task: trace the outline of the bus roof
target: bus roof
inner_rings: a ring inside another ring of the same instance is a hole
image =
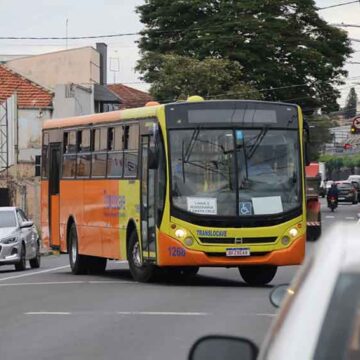
[[[63,128],[77,126],[83,126],[92,124],[112,122],[121,120],[130,119],[142,118],[155,117],[159,109],[165,105],[155,105],[157,106],[152,106],[130,109],[121,110],[103,113],[92,114],[88,115],[73,117],[64,118],[58,119],[51,119],[47,120],[44,124],[43,129],[50,129]]]

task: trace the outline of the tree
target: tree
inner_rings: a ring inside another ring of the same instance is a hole
[[[308,114],[320,107],[325,112],[339,110],[336,100],[339,95],[336,85],[342,84],[342,78],[347,72],[342,67],[351,53],[350,42],[345,31],[328,25],[317,13],[314,0],[171,0],[146,0],[145,4],[137,8],[141,22],[145,25],[139,44],[142,58],[137,67],[145,81],[151,83],[156,82],[160,66],[158,54],[175,54],[202,60],[209,57],[239,62],[243,67],[242,81],[259,89],[265,99],[295,102],[301,105]]]
[[[346,104],[344,110],[344,114],[346,118],[354,118],[357,112],[357,105],[358,99],[357,94],[354,88],[352,87],[349,92],[348,96],[347,97]]]
[[[166,102],[184,99],[191,95],[199,95],[208,98],[233,98],[237,97],[246,98],[260,98],[260,94],[253,88],[243,83],[242,82],[242,66],[237,62],[224,59],[206,58],[201,61],[190,57],[175,55],[158,55],[159,70],[154,71],[153,82],[150,91],[151,95],[158,100]]]
[[[310,139],[308,149],[309,157],[310,161],[316,161],[318,160],[323,149],[325,144],[333,142],[333,136],[329,130],[332,124],[328,116],[312,116],[307,118],[310,125]]]

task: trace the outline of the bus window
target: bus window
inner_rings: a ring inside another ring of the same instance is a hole
[[[111,178],[118,177],[122,177],[123,173],[123,159],[124,155],[122,150],[123,150],[123,126],[118,126],[113,128],[112,129],[112,140],[111,151],[109,151],[108,155],[107,176]]]
[[[49,134],[48,132],[44,132],[43,134],[42,153],[41,163],[42,165],[42,178],[44,179],[48,178],[48,156],[49,138]]]
[[[124,153],[122,152],[112,152],[108,154],[108,164],[107,173],[108,177],[122,177],[123,173],[123,159]]]
[[[106,152],[108,144],[107,139],[108,133],[107,128],[97,128],[93,130],[93,148],[92,161],[91,176],[94,178],[104,178],[106,175],[106,168],[107,156]]]
[[[78,148],[77,163],[76,172],[76,176],[82,178],[88,178],[90,175],[91,163],[90,144],[91,144],[90,139],[90,129],[85,129],[77,132]]]
[[[123,150],[123,127],[121,126],[117,126],[119,127],[115,127],[114,132],[115,137],[114,144],[114,150],[118,151]]]
[[[124,149],[127,150],[134,150],[139,148],[139,129],[138,125],[134,124],[135,125],[129,125],[125,126],[124,131]]]
[[[74,178],[76,173],[76,133],[75,131],[72,131],[68,132],[64,132],[64,138],[63,136],[64,141],[63,146],[64,152],[62,168],[62,177],[65,178]]]
[[[106,151],[107,149],[107,129],[105,128],[97,128],[93,130],[94,145],[94,149],[92,149],[96,152],[101,151]]]
[[[138,171],[138,159],[139,137],[139,128],[137,124],[133,124],[131,125],[126,125],[124,128],[124,151],[125,149],[124,158],[124,177],[129,178],[133,178],[137,177]]]
[[[114,150],[114,128],[112,127],[110,128],[108,128],[108,138],[107,142],[108,146],[107,145],[107,150],[111,151]]]

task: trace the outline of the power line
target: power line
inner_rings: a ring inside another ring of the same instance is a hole
[[[360,1],[358,0],[354,1],[351,1],[343,3],[341,3],[325,7],[319,8],[317,9],[319,10],[323,10],[333,8],[339,7],[352,4],[356,3],[360,4]]]

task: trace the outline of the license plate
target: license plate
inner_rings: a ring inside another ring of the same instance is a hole
[[[229,257],[239,257],[250,256],[250,249],[248,248],[230,248],[226,249],[226,256]]]
[[[339,200],[345,200],[345,198],[343,197],[339,197]]]

